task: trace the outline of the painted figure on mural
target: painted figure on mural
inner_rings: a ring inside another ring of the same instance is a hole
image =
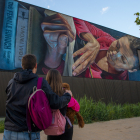
[[[67,53],[66,52],[66,49],[68,42],[72,42],[73,41],[75,37],[73,31],[72,33],[71,27],[65,19],[59,14],[55,15],[49,17],[46,17],[41,25],[41,29],[42,27],[44,37],[47,43],[46,46],[46,53],[44,58],[42,62],[38,64],[38,73],[41,74],[48,74],[46,73],[50,70],[48,69],[54,68],[58,70],[61,74],[62,75],[63,73],[65,61],[62,58],[63,54]],[[56,20],[52,20],[55,18],[56,18]],[[62,24],[58,24],[61,23],[62,21]],[[54,21],[55,23],[55,24],[53,23]],[[59,23],[57,23],[58,21]],[[59,21],[60,19],[60,22]]]
[[[85,40],[84,36],[82,35],[86,35],[88,34],[93,35],[100,45],[100,48],[98,53],[96,53],[97,54],[94,58],[95,61],[90,63],[90,67],[86,69],[84,73],[84,74],[86,74],[81,76],[94,78],[113,79],[124,80],[128,80],[128,70],[132,72],[139,68],[137,53],[137,49],[140,48],[140,39],[128,35],[123,37],[118,40],[115,39],[108,34],[97,28],[91,24],[85,21],[75,18],[74,19],[77,33],[79,37],[80,38]],[[78,61],[73,65],[73,70],[75,70],[73,73],[74,75],[79,72],[79,71],[75,69],[80,64],[82,64],[82,61],[86,60],[84,56],[83,54]],[[85,47],[78,51],[74,53],[74,57],[81,54],[85,52],[84,48],[87,46],[85,44]],[[90,40],[86,40],[88,43],[92,41]],[[84,63],[82,67],[85,67]],[[90,53],[93,54],[94,54],[94,53]],[[87,63],[89,62],[88,60]]]
[[[76,18],[73,18],[74,23],[76,28],[76,35],[77,33],[76,39],[77,41],[79,37],[79,39],[84,42],[83,47],[75,52],[74,51],[73,57],[77,57],[78,55],[78,58],[73,65],[72,70],[73,68],[73,76],[96,78],[110,79],[127,80],[128,80],[128,70],[133,71],[134,71],[139,67],[138,62],[136,49],[140,47],[140,43],[139,39],[131,36],[125,36],[117,40],[107,33],[102,31],[102,30],[87,22]],[[44,32],[44,36],[47,43],[48,44],[54,47],[50,47],[47,52],[43,63],[44,67],[38,67],[38,68],[43,70],[45,68],[47,72],[49,68],[53,68],[57,66],[58,71],[60,69],[61,74],[62,74],[64,66],[64,62],[62,59],[62,54],[64,54],[68,41],[72,41],[75,37],[72,32],[70,26],[66,20],[61,16],[58,16],[61,14],[57,14],[57,16],[50,16],[46,21],[42,23],[42,29]],[[57,65],[51,61],[53,63],[47,64],[47,63],[49,59],[48,56],[48,52],[53,58],[55,56],[53,52],[53,51],[58,53],[59,51],[59,59],[55,58],[57,61]],[[51,34],[48,30],[48,28],[51,29]],[[53,49],[52,53],[50,50],[53,48]],[[80,43],[76,43],[77,46]],[[45,23],[49,23],[50,27],[49,25]],[[43,73],[45,74],[44,70]],[[49,67],[48,69],[47,66]]]

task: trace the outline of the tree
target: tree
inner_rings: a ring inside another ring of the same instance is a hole
[[[138,25],[140,25],[140,13],[138,12],[133,15],[136,15],[136,18],[135,23]]]

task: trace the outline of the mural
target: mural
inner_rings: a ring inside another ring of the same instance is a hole
[[[21,69],[21,59],[23,55],[28,54],[32,54],[36,55],[37,59],[38,67],[37,74],[47,74],[48,70],[52,68],[59,70],[62,76],[73,76],[89,78],[116,79],[114,80],[129,80],[140,81],[139,59],[140,39],[130,35],[120,32],[98,25],[73,17],[68,16],[60,13],[30,5],[26,3],[10,0],[6,0],[3,6],[5,5],[5,9],[0,9],[0,19],[3,19],[3,24],[0,24],[1,41],[0,52],[0,69],[3,71],[16,71]]]

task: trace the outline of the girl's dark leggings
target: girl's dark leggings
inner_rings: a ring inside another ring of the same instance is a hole
[[[65,130],[65,133],[61,135],[57,136],[47,136],[47,140],[72,140],[73,132],[73,126],[70,128]]]

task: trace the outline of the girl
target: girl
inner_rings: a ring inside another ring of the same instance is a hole
[[[54,92],[60,96],[62,96],[64,93],[64,91],[62,87],[62,79],[61,75],[59,71],[54,69],[50,69],[52,70],[49,70],[47,74],[46,79],[51,87],[53,91]],[[68,122],[66,121],[65,133],[61,135],[57,136],[47,136],[47,140],[72,140],[73,132],[73,126],[68,129]],[[66,114],[66,112],[67,106],[66,106],[62,108],[61,107],[60,111],[64,117]]]

